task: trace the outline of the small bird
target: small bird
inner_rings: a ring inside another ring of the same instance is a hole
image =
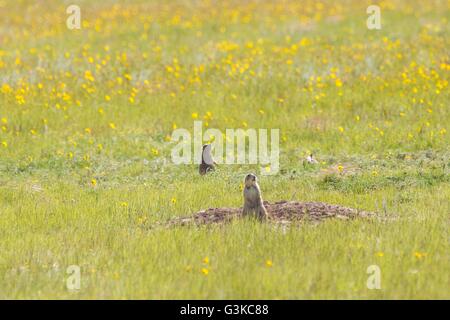
[[[209,172],[215,170],[215,166],[216,164],[212,157],[211,150],[212,149],[211,144],[205,144],[204,146],[203,144],[202,155],[202,161],[200,165],[199,166],[199,171],[200,175],[204,175]]]
[[[264,206],[260,188],[258,184],[256,175],[252,174],[247,174],[244,181],[244,188],[243,192],[244,200],[244,204],[242,214],[245,216],[254,213],[256,217],[260,220],[265,220],[268,216],[267,212]]]
[[[308,163],[313,164],[317,164],[318,162],[313,156],[312,152],[306,159]]]

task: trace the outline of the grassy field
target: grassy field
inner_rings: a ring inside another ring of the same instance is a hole
[[[449,207],[450,192],[449,101],[450,2],[446,1],[380,1],[382,30],[369,30],[366,25],[368,1],[68,1],[0,1],[0,298],[43,298],[232,299],[333,299],[369,299],[450,298]],[[257,165],[221,165],[218,171],[200,178],[195,165],[173,165],[170,155],[174,144],[170,135],[175,128],[192,129],[194,120],[202,120],[205,128],[257,128],[280,129],[280,173],[259,177],[265,200],[323,201],[381,213],[383,219],[330,220],[318,225],[307,224],[286,229],[244,220],[221,226],[153,228],[154,222],[187,215],[207,207],[242,206],[242,180],[248,172],[260,173]],[[66,27],[66,6],[77,3],[81,9],[81,30],[71,30]],[[81,289],[67,290],[67,266],[78,265],[81,271]],[[369,265],[378,265],[381,271],[381,290],[369,290],[366,285]],[[306,167],[302,160],[313,151],[320,164]]]

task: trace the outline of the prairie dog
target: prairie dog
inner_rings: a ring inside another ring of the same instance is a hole
[[[205,144],[204,146],[203,144],[202,155],[202,161],[200,165],[199,166],[199,171],[200,175],[205,175],[206,173],[210,171],[214,171],[215,167],[215,163],[212,157],[211,150],[211,144]]]
[[[313,164],[317,164],[318,162],[313,156],[312,152],[306,159],[308,163]]]
[[[243,192],[244,200],[243,213],[243,217],[251,214],[255,214],[257,218],[261,220],[265,220],[268,215],[262,200],[260,188],[257,182],[257,177],[253,174],[249,174],[245,177],[244,184],[244,188]]]

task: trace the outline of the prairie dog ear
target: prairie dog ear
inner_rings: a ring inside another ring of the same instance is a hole
[[[208,144],[203,146],[202,158],[205,163],[209,165],[213,165],[214,164],[214,160],[213,160],[211,152],[212,148],[211,144]]]

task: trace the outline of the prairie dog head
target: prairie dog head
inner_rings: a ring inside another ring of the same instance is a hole
[[[202,163],[207,163],[205,164],[213,165],[214,163],[214,161],[212,157],[211,150],[212,149],[211,144],[205,144],[204,146],[203,144],[202,155]]]
[[[256,175],[252,174],[247,174],[246,178],[245,176],[245,182],[244,180],[245,187],[249,188],[256,185],[257,183],[257,179]]]

